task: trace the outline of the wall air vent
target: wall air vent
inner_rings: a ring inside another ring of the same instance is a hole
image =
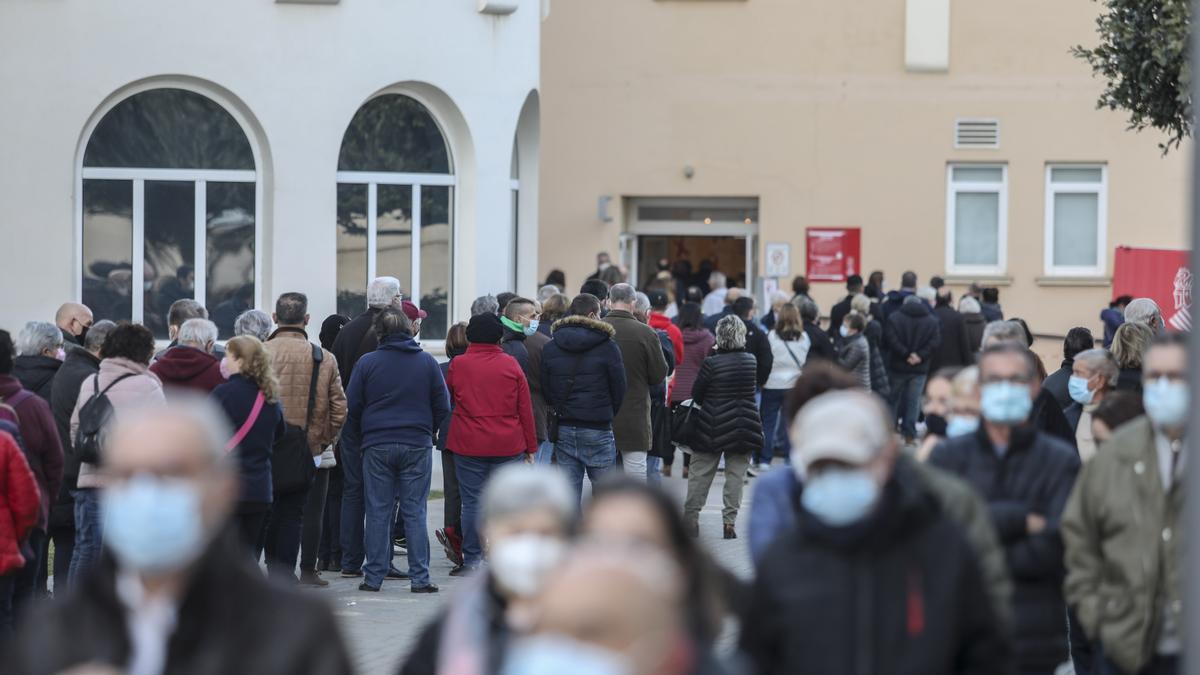
[[[1000,143],[999,132],[999,121],[995,119],[957,119],[955,125],[955,148],[998,148]]]

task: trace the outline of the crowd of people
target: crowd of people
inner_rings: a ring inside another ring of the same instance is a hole
[[[361,592],[439,593],[430,573],[433,539],[464,581],[399,666],[401,673],[611,673],[667,675],[738,673],[944,673],[1148,675],[1177,674],[1184,645],[1182,574],[1185,442],[1189,405],[1186,336],[1169,332],[1153,300],[1122,297],[1103,313],[1103,341],[1081,326],[1066,334],[1060,368],[1047,371],[1025,321],[1005,318],[995,289],[972,286],[958,301],[940,278],[923,287],[911,270],[887,293],[884,273],[850,277],[826,324],[803,276],[764,308],[709,263],[698,272],[665,263],[639,290],[602,253],[596,272],[571,296],[559,272],[530,299],[510,292],[476,298],[467,320],[450,326],[440,360],[420,340],[423,312],[390,276],[371,280],[364,314],[324,318],[314,344],[305,294],[282,293],[271,314],[252,308],[235,315],[227,342],[203,305],[180,297],[165,312],[170,345],[158,352],[153,331],[139,324],[96,321],[86,305],[65,303],[54,318],[0,333],[0,661],[5,673],[124,672],[346,673],[354,666],[327,604],[295,587],[328,587],[324,572],[355,580]],[[699,545],[701,516],[716,478],[722,477],[721,537],[736,540],[746,481],[757,479],[746,522],[753,579],[738,579]],[[442,528],[426,526],[436,451],[445,490]],[[687,495],[680,504],[661,484],[680,460]]]

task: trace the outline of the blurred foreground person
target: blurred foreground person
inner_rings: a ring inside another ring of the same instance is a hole
[[[424,629],[400,671],[402,675],[479,675],[498,672],[513,636],[528,631],[532,618],[529,603],[565,555],[578,504],[563,474],[545,465],[515,464],[498,469],[484,491],[480,526],[489,544],[489,564],[484,573],[471,578],[439,617]]]
[[[109,486],[102,498],[106,552],[100,565],[82,578],[80,584],[39,609],[14,643],[5,672],[14,675],[49,675],[77,667],[110,668],[135,675],[169,672],[327,674],[350,673],[351,666],[332,615],[324,603],[272,586],[238,553],[226,525],[238,496],[238,474],[224,447],[230,431],[220,412],[200,399],[186,405],[122,415],[111,428],[104,469]]]
[[[1106,442],[1119,427],[1142,416],[1145,412],[1142,397],[1131,392],[1113,392],[1100,403],[1092,414],[1092,424],[1093,436],[1098,446]]]
[[[1146,415],[1122,426],[1084,467],[1063,515],[1062,530],[1066,548],[1066,597],[1080,624],[1097,649],[1097,673],[1117,675],[1172,675],[1179,672],[1185,637],[1183,618],[1186,530],[1182,523],[1186,505],[1186,482],[1183,477],[1190,398],[1187,377],[1187,345],[1185,335],[1160,336],[1143,361],[1144,400]]]
[[[928,460],[930,454],[935,446],[947,437],[948,420],[951,410],[953,394],[953,380],[958,372],[958,368],[948,367],[933,372],[926,383],[922,404],[922,411],[925,417],[926,433],[915,453],[916,459],[923,462]]]
[[[1022,345],[1003,343],[985,348],[979,363],[983,424],[973,433],[951,438],[933,450],[930,462],[967,480],[986,498],[1015,583],[1013,602],[1017,673],[1045,675],[1069,659],[1067,625],[1061,589],[1065,573],[1059,522],[1081,462],[1072,447],[1036,429],[1031,422],[1034,396],[1041,388],[1032,354]]]
[[[35,478],[19,446],[8,433],[0,431],[0,645],[9,638],[14,626],[13,597],[17,580],[23,568],[31,562],[36,562],[36,552],[32,550],[29,534],[36,524],[40,505],[40,496]],[[3,662],[4,651],[0,650],[0,662]]]
[[[514,644],[502,672],[506,675],[560,675],[565,674],[678,675],[722,672],[706,662],[691,648],[686,629],[679,572],[667,557],[649,548],[622,548],[585,546],[576,550],[549,579],[536,604],[536,619],[531,636]]]
[[[799,413],[793,427],[793,463],[805,467],[805,484],[799,498],[798,526],[775,542],[760,566],[741,631],[741,645],[758,673],[855,673],[890,674],[1009,673],[1011,656],[1007,635],[987,593],[977,556],[958,524],[939,507],[938,501],[907,464],[896,464],[897,444],[891,432],[890,414],[876,397],[863,392],[828,393],[808,403]]]

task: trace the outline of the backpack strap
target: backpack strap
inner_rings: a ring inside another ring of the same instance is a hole
[[[16,394],[6,399],[0,396],[0,403],[4,403],[11,407],[15,413],[17,407],[26,400],[33,396],[32,392],[26,389],[22,388]]]
[[[245,421],[235,434],[226,445],[225,449],[227,453],[235,449],[247,435],[257,420],[264,405],[265,399],[263,394],[260,390],[255,399],[251,412]]]
[[[101,391],[99,388],[99,374],[97,374],[94,383],[94,396],[101,395],[105,395],[118,383],[135,375],[134,373],[126,373],[126,374],[119,376],[110,383]]]
[[[308,428],[311,424],[313,414],[315,406],[316,394],[316,389],[318,382],[320,368],[323,360],[323,349],[318,345],[312,343],[312,359],[313,363],[308,394],[307,410],[304,428],[307,437]]]

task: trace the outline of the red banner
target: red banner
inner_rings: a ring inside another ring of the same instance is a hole
[[[806,276],[810,282],[844,282],[850,275],[862,273],[861,262],[861,228],[831,228],[811,227],[806,229]]]
[[[1160,307],[1168,328],[1177,331],[1189,331],[1191,326],[1190,314],[1192,278],[1189,266],[1189,252],[1180,250],[1148,249],[1118,247],[1115,252],[1113,287],[1113,298],[1128,294],[1134,298],[1145,297],[1153,299]]]

